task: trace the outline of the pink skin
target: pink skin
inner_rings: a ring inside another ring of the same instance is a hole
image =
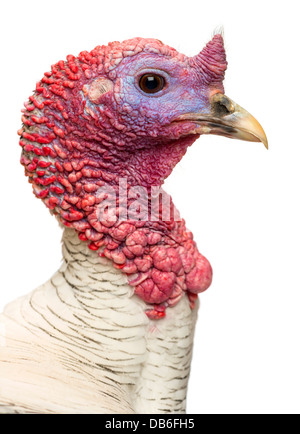
[[[209,109],[209,98],[212,93],[224,91],[222,83],[227,65],[222,37],[217,34],[198,56],[189,58],[155,40],[138,38],[121,43],[115,42],[107,46],[97,47],[91,52],[82,52],[78,57],[68,56],[66,61],[57,62],[36,86],[36,92],[25,105],[22,118],[23,126],[19,132],[21,145],[23,149],[21,161],[35,193],[65,226],[74,228],[78,233],[80,239],[89,243],[89,247],[112,261],[114,265],[128,275],[130,284],[135,287],[135,293],[149,304],[147,315],[153,319],[163,318],[167,306],[174,306],[186,293],[193,309],[197,294],[206,290],[211,284],[212,272],[210,264],[198,251],[192,235],[186,228],[184,220],[174,219],[177,212],[171,200],[171,216],[165,222],[157,209],[159,221],[144,220],[136,221],[127,216],[127,221],[119,221],[118,217],[129,209],[136,198],[130,196],[126,203],[117,193],[120,179],[127,178],[125,189],[129,192],[132,186],[143,186],[149,193],[152,186],[161,186],[191,145],[202,133],[192,121],[176,122],[179,116],[188,113],[207,113]],[[146,73],[155,73],[164,76],[166,86],[157,94],[145,94],[139,87],[140,76]],[[117,195],[114,211],[99,222],[99,211],[105,200],[110,199],[109,194],[101,197],[98,190],[107,185],[112,188],[111,198]],[[153,205],[147,202],[146,206],[151,214]]]

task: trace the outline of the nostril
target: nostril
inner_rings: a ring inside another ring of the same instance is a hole
[[[212,110],[215,115],[219,117],[223,117],[234,113],[235,109],[233,102],[227,97],[224,95],[219,93],[214,95],[211,102]]]
[[[220,103],[215,103],[213,107],[214,113],[216,115],[219,117],[222,117],[231,114],[230,110],[228,110],[227,106],[219,102]]]

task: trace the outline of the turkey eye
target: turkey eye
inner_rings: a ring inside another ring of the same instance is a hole
[[[165,81],[163,77],[155,74],[146,74],[141,77],[139,84],[141,89],[146,93],[156,93],[163,89],[164,85],[165,85]]]

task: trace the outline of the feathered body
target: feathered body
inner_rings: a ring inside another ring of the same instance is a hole
[[[59,271],[45,284],[28,295],[8,305],[0,319],[5,335],[5,344],[0,349],[0,412],[43,413],[149,413],[185,412],[186,392],[190,368],[196,309],[192,313],[187,299],[182,300],[168,315],[168,321],[149,320],[145,314],[145,303],[133,294],[133,289],[122,272],[114,268],[110,260],[100,257],[80,241],[74,230],[66,229],[63,238],[63,264]]]

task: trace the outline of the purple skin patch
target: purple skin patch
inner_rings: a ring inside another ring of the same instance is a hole
[[[166,308],[174,305],[186,294],[194,308],[197,294],[206,290],[211,285],[212,271],[210,264],[198,251],[192,235],[186,228],[184,220],[178,219],[178,213],[171,200],[170,217],[162,218],[164,203],[155,205],[146,199],[144,208],[149,211],[147,219],[134,219],[129,216],[137,196],[130,194],[132,187],[141,187],[150,194],[153,187],[160,187],[186,152],[188,147],[202,134],[194,121],[178,121],[179,116],[189,113],[208,113],[210,109],[210,96],[224,90],[222,83],[227,65],[222,36],[217,34],[198,56],[189,58],[156,40],[136,38],[122,43],[116,42],[80,53],[78,57],[68,56],[66,61],[59,61],[37,84],[35,93],[25,105],[22,118],[23,126],[19,132],[22,149],[21,161],[35,193],[65,226],[73,228],[77,231],[80,239],[89,243],[89,247],[112,261],[115,267],[127,274],[136,294],[149,304],[147,315],[154,320],[164,317]],[[160,77],[163,87],[154,93],[147,93],[141,87],[141,78],[147,75]],[[100,220],[99,211],[110,199],[114,201],[114,210],[112,214],[106,210]],[[119,196],[119,185],[123,180],[126,199]],[[110,187],[109,193],[101,195],[101,189]],[[155,210],[158,219],[149,218]],[[163,202],[169,199],[165,195]]]

